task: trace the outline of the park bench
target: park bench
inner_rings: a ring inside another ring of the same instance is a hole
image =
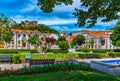
[[[0,58],[0,62],[12,62],[12,55],[1,55]]]
[[[54,64],[55,60],[56,59],[33,59],[31,60],[30,61],[30,66],[35,65],[41,65],[50,64]]]

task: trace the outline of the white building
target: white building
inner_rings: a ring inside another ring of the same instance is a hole
[[[5,47],[3,48],[12,49],[28,49],[32,48],[31,49],[36,47],[32,45],[28,42],[29,37],[32,36],[38,36],[40,38],[42,36],[40,32],[37,30],[20,30],[12,29],[12,31],[14,34],[14,35],[11,42],[10,43],[6,43]]]
[[[86,46],[90,48],[91,50],[92,48],[92,46],[90,42],[93,38],[94,42],[93,49],[115,49],[116,47],[112,45],[112,41],[110,39],[110,35],[112,32],[112,30],[104,31],[93,31],[83,30],[81,31],[77,31],[72,33],[72,36],[78,36],[76,35],[80,34],[84,35],[86,40],[85,44],[81,45],[84,47]],[[71,42],[72,42],[72,38],[71,40],[67,40]]]

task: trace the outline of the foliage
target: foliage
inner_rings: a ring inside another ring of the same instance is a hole
[[[48,65],[50,64],[42,66],[30,67],[25,67],[18,70],[17,69],[17,73],[16,71],[17,75],[33,74],[38,73],[52,72],[63,71],[79,70],[86,71],[90,71],[91,70],[90,67],[83,64],[76,64],[72,62],[62,62],[64,63],[59,63]],[[7,73],[4,73],[0,75],[4,75]],[[15,72],[11,72],[10,74],[14,73]]]
[[[12,34],[14,33],[10,31],[6,31],[5,34],[4,39],[6,43],[10,43],[11,40],[12,42],[12,38],[14,34]]]
[[[14,21],[7,18],[4,14],[0,14],[0,43],[4,43],[6,40],[7,43],[11,41],[13,33],[12,35],[10,28],[14,23]]]
[[[56,41],[56,39],[47,37],[45,38],[47,43],[50,44],[48,43],[54,44]]]
[[[58,32],[56,30],[52,29],[49,27],[43,24],[40,24],[35,27],[31,27],[30,25],[30,27],[26,27],[22,25],[21,24],[23,23],[18,24],[18,23],[12,26],[13,29],[15,29],[28,30],[38,30],[39,32],[46,33],[53,33],[58,34]]]
[[[38,37],[36,36],[30,36],[28,40],[28,42],[32,44],[33,45],[35,45],[37,43]]]
[[[13,58],[12,59],[13,63],[16,63],[14,64],[19,63],[20,63],[20,55],[18,54],[13,54]]]
[[[80,58],[85,59],[86,58],[86,54],[78,54]]]
[[[110,54],[108,55],[114,58],[117,57],[117,53],[115,52],[111,52],[107,54]]]
[[[70,46],[69,45],[68,41],[58,41],[58,44],[61,50],[68,50]]]
[[[120,15],[118,14],[120,11],[120,1],[118,0],[98,0],[100,1],[96,0],[81,0],[80,2],[81,4],[79,5],[81,5],[80,9],[78,9],[76,8],[73,14],[74,16],[78,18],[78,20],[77,25],[81,27],[87,24],[88,24],[88,28],[94,26],[98,19],[101,18],[102,18],[101,21],[103,22],[107,22],[118,19],[120,18]],[[72,5],[73,1],[74,0],[38,0],[37,4],[43,12],[49,13],[53,11],[53,9],[55,6],[64,4],[67,5]]]
[[[107,53],[109,51],[105,49],[93,49],[92,52],[95,53]]]
[[[77,34],[76,39],[77,44],[81,46],[81,45],[85,43],[85,37],[82,35],[78,35]]]
[[[112,34],[110,36],[111,41],[112,39],[112,44],[116,46],[120,46],[120,19],[116,24],[116,25],[113,30]]]
[[[85,54],[79,54],[79,57],[83,59],[88,58],[86,59],[93,58],[100,58],[106,57],[110,56],[106,53],[87,53],[89,54],[85,53],[87,54],[83,53]]]
[[[68,52],[68,50],[64,50],[58,49],[54,49],[51,51],[55,54],[61,54],[59,53],[67,54]]]
[[[7,53],[7,54],[11,53],[9,54],[14,53],[20,53],[18,52],[22,53],[21,52],[27,53],[25,52],[29,53],[27,52],[36,53],[37,51],[33,49],[2,49],[1,48],[0,53]]]
[[[90,48],[88,47],[84,47],[83,49],[82,47],[82,52],[90,52]]]
[[[71,45],[71,46],[75,46],[77,43],[76,38],[73,38]]]
[[[90,43],[92,47],[93,50],[94,43],[94,39],[92,38],[90,42]]]

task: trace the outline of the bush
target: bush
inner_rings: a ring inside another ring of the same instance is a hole
[[[86,54],[78,54],[80,58],[85,59],[86,58]]]
[[[51,51],[56,54],[57,53],[63,53],[67,54],[68,52],[68,50],[63,50],[59,49],[55,49]]]
[[[86,58],[97,58],[97,55],[95,54],[86,54]]]
[[[120,52],[120,49],[114,49],[114,52]]]
[[[92,52],[95,53],[107,53],[109,51],[105,49],[93,49]]]
[[[115,52],[111,52],[107,54],[110,54],[108,55],[114,58],[117,57],[117,53]]]
[[[68,52],[68,50],[59,50],[60,54],[61,53],[67,54]]]
[[[110,56],[106,53],[100,53],[96,54],[97,56],[97,58],[102,58],[108,56]]]
[[[83,49],[82,47],[82,52],[90,52],[90,48],[88,47],[84,47]]]
[[[20,63],[20,54],[13,54],[13,58],[12,59],[13,63],[16,63],[14,64],[19,63]]]
[[[28,52],[28,51],[32,53],[36,53],[38,51],[36,50],[24,49],[2,49],[1,48],[0,53],[17,53],[21,51],[24,52],[24,51],[27,52]]]
[[[59,49],[53,49],[52,52],[56,54],[57,53],[59,53]]]

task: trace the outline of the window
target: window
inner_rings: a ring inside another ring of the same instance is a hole
[[[27,36],[30,37],[30,35]]]
[[[108,47],[108,45],[106,45],[106,50]]]
[[[20,34],[18,34],[18,37],[20,37]]]
[[[20,44],[20,41],[18,41],[18,44]]]
[[[111,44],[110,46],[110,50],[112,48]]]
[[[26,34],[23,34],[23,37],[26,37]]]
[[[108,39],[106,39],[106,45],[108,43]]]

